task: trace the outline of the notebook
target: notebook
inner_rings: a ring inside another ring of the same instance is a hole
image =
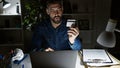
[[[76,64],[78,53],[78,51],[66,50],[68,51],[61,51],[47,52],[34,52],[30,54],[31,61],[32,65],[32,68],[76,68]]]

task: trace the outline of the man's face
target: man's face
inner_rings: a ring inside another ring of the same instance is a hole
[[[53,22],[57,24],[59,24],[60,23],[63,12],[63,8],[58,4],[50,4],[46,11],[47,11],[47,13],[50,17]]]

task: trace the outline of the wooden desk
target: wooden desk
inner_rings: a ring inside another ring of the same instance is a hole
[[[31,59],[30,59],[30,55],[29,54],[27,54],[28,56],[19,65],[18,64],[14,64],[13,62],[11,62],[11,66],[12,66],[12,68],[32,68]],[[120,68],[120,61],[110,54],[109,55],[112,56],[113,59],[115,59],[115,61],[117,61],[119,64],[116,65],[111,65],[111,66],[104,66],[104,67],[94,67],[92,66],[91,67],[86,65],[87,65],[81,62],[81,65],[80,64],[76,64],[77,66],[76,68]],[[79,53],[78,56],[79,58],[77,59],[78,62],[82,60],[82,57],[81,57],[82,55],[80,54],[80,52],[78,52]],[[24,65],[24,67],[22,67]],[[81,58],[79,59],[79,58]],[[81,60],[80,60],[81,59]]]

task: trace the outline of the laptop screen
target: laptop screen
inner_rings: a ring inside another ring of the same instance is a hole
[[[32,64],[32,68],[75,68],[76,67],[76,63],[78,51],[66,50],[68,51],[61,51],[47,52],[34,52],[30,54],[30,56]]]

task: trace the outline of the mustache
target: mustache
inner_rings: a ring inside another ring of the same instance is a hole
[[[53,18],[59,17],[60,18],[62,16],[56,16]]]

